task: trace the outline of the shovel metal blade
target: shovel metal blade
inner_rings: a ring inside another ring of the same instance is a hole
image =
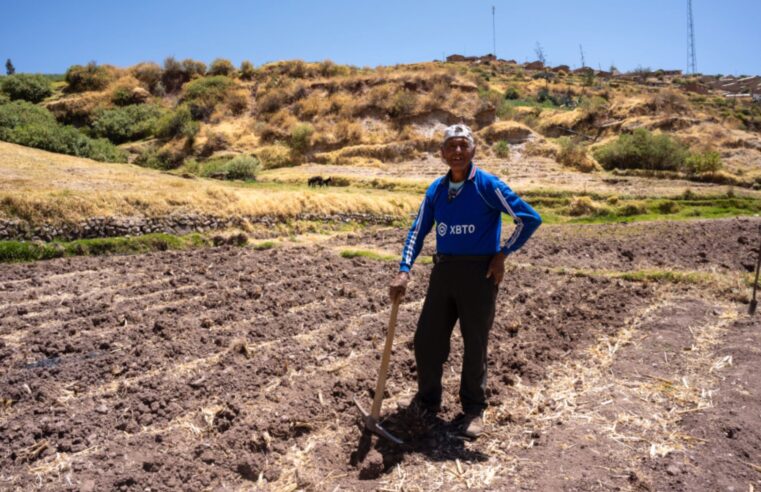
[[[394,436],[382,427],[372,415],[367,412],[354,397],[354,402],[360,411],[363,423],[364,423],[365,429],[398,445],[404,444],[402,440]]]

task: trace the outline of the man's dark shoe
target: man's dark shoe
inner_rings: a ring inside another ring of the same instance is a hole
[[[461,432],[463,436],[473,439],[478,438],[483,432],[484,428],[483,419],[480,414],[465,414],[462,420],[461,427]]]
[[[410,399],[404,403],[400,403],[400,407],[408,411],[413,411],[420,414],[435,415],[440,411],[440,405],[433,405],[423,402],[417,393]]]

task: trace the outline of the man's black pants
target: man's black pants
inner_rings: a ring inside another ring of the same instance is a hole
[[[488,335],[494,320],[496,298],[498,290],[492,278],[485,278],[491,257],[448,257],[437,257],[431,274],[425,301],[418,323],[414,339],[414,344],[418,378],[418,398],[425,407],[434,408],[440,406],[442,393],[441,382],[444,364],[449,356],[451,335],[455,324],[459,318],[464,347],[464,353],[459,394],[464,413],[481,414],[486,407],[486,376]]]

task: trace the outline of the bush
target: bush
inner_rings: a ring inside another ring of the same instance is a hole
[[[255,180],[260,169],[260,163],[258,159],[249,155],[239,155],[232,158],[216,159],[199,164],[200,172],[201,176],[220,179],[237,180]]]
[[[562,137],[557,140],[560,147],[557,157],[557,161],[566,166],[571,167],[583,172],[591,172],[597,169],[595,163],[589,157],[585,146],[575,142],[568,137]]]
[[[51,126],[57,124],[54,116],[46,109],[35,105],[26,101],[16,101],[0,105],[0,140],[8,140],[7,136],[14,128],[29,125],[40,125]]]
[[[521,98],[520,92],[519,92],[517,88],[513,87],[509,87],[506,91],[504,97],[508,100],[517,100]]]
[[[596,159],[607,169],[619,168],[624,170],[633,168],[640,169],[677,171],[682,168],[688,155],[687,149],[681,144],[664,134],[654,135],[648,130],[641,128],[630,134],[621,135],[617,140],[598,148],[594,154]]]
[[[163,86],[168,93],[173,93],[178,91],[189,79],[181,63],[173,57],[168,57],[164,60],[162,77],[161,78]]]
[[[256,103],[258,110],[262,113],[272,113],[276,111],[288,102],[288,95],[283,89],[275,89],[265,92],[264,94],[257,98]]]
[[[393,117],[403,117],[413,114],[417,106],[417,97],[415,93],[407,90],[399,90],[393,97],[389,110],[389,114]]]
[[[309,149],[312,135],[314,134],[314,129],[311,124],[303,123],[295,126],[291,131],[289,143],[292,149],[299,153],[304,154]]]
[[[95,62],[89,62],[86,66],[76,65],[71,66],[66,72],[65,77],[67,83],[66,92],[80,92],[102,90],[111,82],[111,76],[106,67],[97,65]]]
[[[206,120],[213,112],[217,104],[221,103],[226,97],[229,91],[234,85],[234,81],[226,76],[213,76],[194,80],[186,84],[184,94],[182,100],[187,104],[194,119],[199,120]]]
[[[252,63],[248,60],[244,60],[241,64],[240,69],[240,79],[248,81],[253,80],[255,73],[255,69]]]
[[[182,69],[184,70],[187,80],[192,80],[196,78],[203,77],[206,73],[207,68],[205,63],[191,59],[186,59],[182,61]]]
[[[166,170],[175,169],[183,165],[185,157],[184,153],[166,148],[158,149],[152,146],[146,149],[135,159],[135,163],[141,166],[157,169]]]
[[[500,140],[494,144],[493,149],[495,155],[501,158],[510,158],[510,147],[509,143],[505,140]]]
[[[657,207],[658,211],[662,214],[672,214],[677,212],[681,209],[677,202],[670,200],[659,203]]]
[[[568,214],[572,216],[577,216],[592,215],[597,211],[597,207],[591,198],[587,196],[583,196],[579,197],[574,197],[571,201],[568,208]]]
[[[715,151],[709,151],[702,153],[691,153],[685,160],[683,170],[690,174],[697,174],[711,172],[715,172],[721,169],[722,165],[720,154]]]
[[[132,105],[119,108],[102,110],[97,113],[92,128],[95,136],[104,137],[115,143],[121,143],[145,138],[154,134],[157,122],[162,114],[161,108],[153,105],[141,104],[143,105]]]
[[[160,66],[154,63],[147,62],[149,63],[141,63],[132,68],[132,73],[135,78],[142,83],[148,91],[155,95],[160,95],[158,88],[162,80],[162,70]]]
[[[296,164],[296,160],[292,154],[292,151],[286,147],[281,145],[262,146],[256,150],[256,156],[265,169],[269,169],[292,166]]]
[[[11,100],[22,100],[37,103],[43,100],[52,94],[50,82],[44,77],[40,75],[24,74],[15,74],[3,78],[1,88],[3,93],[7,94]]]
[[[126,153],[116,147],[107,140],[103,139],[93,139],[88,137],[75,128],[67,126],[43,124],[32,124],[18,127],[9,133],[8,141],[22,145],[65,154],[89,158],[100,161],[113,162],[127,162]]]
[[[190,110],[187,106],[183,105],[174,110],[166,113],[158,120],[156,124],[155,135],[160,138],[169,139],[176,137],[185,137],[191,139],[195,137],[199,129],[198,123],[193,121]]]
[[[233,64],[227,59],[217,58],[211,64],[208,70],[208,75],[215,76],[231,76],[235,74],[235,68]]]
[[[624,205],[617,210],[617,214],[621,216],[630,216],[646,214],[648,209],[643,204],[635,202],[631,202]]]

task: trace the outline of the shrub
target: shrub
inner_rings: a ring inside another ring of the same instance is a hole
[[[589,157],[585,146],[574,141],[568,137],[562,137],[557,140],[560,147],[557,157],[557,161],[566,166],[571,167],[583,172],[591,172],[597,169],[595,163]]]
[[[199,120],[205,120],[212,114],[217,105],[223,101],[226,97],[230,88],[234,86],[234,81],[226,76],[212,76],[194,80],[186,84],[184,94],[182,100],[187,104],[194,119]]]
[[[65,77],[67,83],[66,92],[80,92],[102,90],[111,82],[111,76],[106,67],[97,65],[95,62],[89,62],[86,66],[76,65],[71,66],[66,72]]]
[[[154,147],[150,147],[145,150],[135,159],[135,163],[141,166],[157,169],[168,170],[175,169],[182,165],[184,161],[185,155],[180,152],[174,152],[169,149],[157,149]]]
[[[9,133],[17,127],[29,125],[35,125],[52,126],[56,124],[54,116],[46,109],[35,105],[26,101],[16,101],[0,105],[0,140],[6,140]]]
[[[34,123],[18,127],[9,133],[8,140],[18,144],[64,154],[90,158],[98,161],[117,162],[126,162],[126,153],[116,147],[107,140],[103,139],[93,139],[88,137],[75,128],[67,126]]]
[[[208,70],[208,75],[215,76],[231,76],[235,74],[235,68],[233,64],[227,59],[217,58],[211,64]]]
[[[255,74],[255,69],[252,63],[248,60],[244,60],[241,64],[240,69],[240,79],[249,81],[254,79]]]
[[[579,197],[574,197],[571,201],[568,208],[568,214],[572,216],[577,216],[592,215],[597,211],[597,207],[591,198],[587,196],[583,196]]]
[[[157,121],[155,133],[158,138],[170,139],[176,137],[185,137],[191,139],[195,137],[199,129],[198,123],[193,121],[190,110],[187,106],[183,105],[174,110],[166,113]]]
[[[288,102],[288,95],[283,89],[274,89],[266,92],[264,94],[257,98],[256,103],[258,110],[262,113],[273,113]]]
[[[309,123],[302,123],[293,127],[289,140],[289,144],[294,151],[303,154],[309,149],[312,135],[314,134],[314,128]]]
[[[504,97],[508,100],[517,100],[521,98],[520,92],[519,92],[517,88],[513,87],[509,87],[506,91]]]
[[[7,94],[11,100],[22,100],[37,103],[43,100],[52,94],[50,82],[44,77],[40,75],[24,74],[15,74],[3,78],[1,88],[3,93]]]
[[[232,158],[218,159],[208,161],[200,165],[201,170],[200,173],[205,177],[210,177],[219,179],[238,180],[255,180],[258,174],[260,167],[260,163],[258,159],[249,155],[239,155]]]
[[[415,93],[407,90],[399,90],[393,97],[389,109],[389,114],[393,117],[403,117],[413,114],[417,106],[417,97]]]
[[[206,74],[207,68],[205,63],[191,59],[186,59],[182,61],[182,69],[184,70],[187,80],[192,80],[196,78],[202,77]]]
[[[161,76],[161,81],[165,90],[169,93],[174,93],[180,90],[183,85],[190,80],[190,75],[182,64],[173,57],[169,57],[164,60],[163,72]]]
[[[624,169],[634,168],[654,170],[670,170],[674,171],[682,168],[688,155],[687,149],[681,144],[664,134],[654,135],[648,130],[641,128],[630,134],[622,135],[616,140],[597,149],[594,154],[596,159],[607,169],[619,168]]]
[[[662,214],[672,214],[677,212],[681,209],[677,202],[670,200],[659,203],[657,207],[658,211]]]
[[[501,158],[510,158],[510,147],[509,143],[505,140],[500,140],[494,144],[493,148],[494,154]]]
[[[683,169],[686,172],[690,174],[697,174],[711,172],[715,172],[721,169],[722,166],[720,154],[714,150],[701,153],[692,153],[685,159]]]
[[[292,154],[292,151],[286,147],[281,145],[271,145],[258,148],[255,153],[263,168],[268,169],[292,166],[296,164],[296,160]]]
[[[102,110],[96,113],[96,119],[92,126],[93,131],[96,136],[105,137],[116,144],[134,140],[138,140],[152,135],[155,131],[156,124],[162,113],[161,108],[153,105],[141,104],[143,105],[132,105],[120,108]]]
[[[132,68],[132,75],[145,86],[145,88],[155,95],[159,95],[157,90],[162,78],[162,70],[160,66],[154,63],[146,62],[148,63],[141,63]]]
[[[647,209],[644,204],[639,203],[635,202],[631,202],[624,205],[617,210],[618,215],[623,216],[631,216],[645,214],[647,213]]]
[[[240,90],[232,91],[227,94],[225,98],[225,104],[232,114],[236,116],[244,113],[248,107],[248,92],[242,89]]]

